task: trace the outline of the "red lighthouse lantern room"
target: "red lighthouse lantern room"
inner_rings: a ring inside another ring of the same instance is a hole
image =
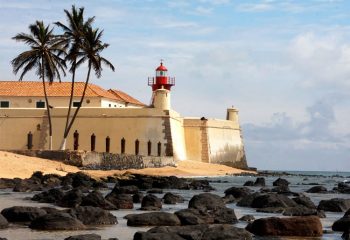
[[[148,85],[151,86],[152,86],[152,91],[154,91],[158,89],[164,89],[171,90],[171,87],[175,85],[175,78],[173,77],[168,77],[168,71],[166,67],[164,66],[162,61],[161,60],[160,67],[159,65],[156,69],[156,77],[149,77],[148,80]]]

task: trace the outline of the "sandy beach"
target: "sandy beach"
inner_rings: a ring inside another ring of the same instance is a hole
[[[114,175],[120,175],[126,173],[134,173],[158,176],[168,176],[172,175],[181,177],[192,176],[219,176],[249,172],[243,170],[217,164],[211,164],[194,161],[180,161],[176,167],[169,167],[155,168],[139,169],[117,170],[101,171],[103,170],[85,170],[83,171],[96,178],[104,177]],[[80,171],[80,169],[76,167],[64,164],[60,162],[39,158],[32,157],[0,151],[0,178],[27,178],[31,176],[34,171],[41,171],[46,174],[51,173],[62,175],[66,175],[67,173]]]

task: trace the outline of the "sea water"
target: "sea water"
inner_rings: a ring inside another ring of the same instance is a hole
[[[118,224],[110,226],[96,227],[92,227],[87,230],[81,231],[40,231],[34,230],[22,225],[11,224],[9,228],[0,230],[0,237],[4,237],[10,240],[25,240],[29,239],[44,240],[59,240],[74,235],[92,233],[100,235],[105,239],[116,237],[120,240],[132,240],[135,232],[140,231],[147,231],[151,227],[128,227],[124,218],[125,215],[145,212],[136,209],[140,208],[140,204],[135,204],[133,210],[126,210],[110,211],[118,218]],[[338,183],[350,180],[350,173],[338,172],[287,172],[294,175],[285,175],[281,176],[289,181],[291,191],[296,192],[304,192],[310,188],[316,183],[325,186],[328,190],[332,190]],[[0,190],[0,209],[15,206],[33,206],[42,207],[44,206],[57,207],[50,204],[37,203],[29,199],[36,193],[15,193],[9,190]],[[239,187],[249,180],[255,181],[256,176],[225,176],[221,177],[206,178],[216,190],[211,192],[224,197],[224,191],[233,186]],[[195,195],[203,192],[199,190],[183,190],[165,189],[164,193],[169,191],[174,193],[179,194],[185,198],[185,202],[180,204],[172,205],[163,204],[162,211],[173,212],[186,208],[190,199]],[[276,216],[283,217],[279,214],[259,213],[251,208],[239,207],[234,204],[228,204],[227,206],[234,209],[238,219],[245,214],[250,214],[257,218]],[[350,195],[330,193],[326,194],[319,194],[305,193],[317,206],[320,200],[335,198],[349,198]],[[324,230],[331,231],[331,227],[334,221],[342,217],[344,213],[336,213],[326,212],[326,218],[321,219]],[[334,232],[326,234],[319,238],[308,238],[311,239],[327,240],[334,239],[341,239],[341,233]],[[279,178],[276,176],[265,177],[267,187],[272,187],[272,182]],[[244,228],[247,224],[244,222],[238,222],[235,226]],[[306,238],[295,238],[286,237],[277,239],[289,240],[294,239],[300,240]],[[256,237],[257,240],[261,240],[274,239],[270,237],[266,238]],[[261,187],[249,187],[257,192]],[[164,194],[156,194],[160,198]]]

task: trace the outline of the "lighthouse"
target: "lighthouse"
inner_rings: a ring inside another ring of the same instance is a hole
[[[152,86],[152,91],[154,91],[158,89],[166,89],[170,91],[172,86],[176,85],[175,84],[175,78],[173,77],[169,77],[167,68],[163,65],[163,61],[161,61],[160,66],[159,65],[156,69],[156,77],[149,77],[148,80],[148,85],[151,86]]]
[[[162,60],[160,64],[161,65],[156,68],[156,77],[149,77],[148,80],[148,85],[152,87],[152,94],[151,105],[155,108],[165,110],[170,110],[170,93],[171,87],[175,85],[175,78],[173,77],[169,77],[167,68],[163,65],[163,61]]]

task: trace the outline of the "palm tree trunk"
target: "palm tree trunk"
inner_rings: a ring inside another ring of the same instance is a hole
[[[42,59],[42,64],[41,68],[42,80],[44,90],[45,102],[48,117],[49,125],[49,150],[52,150],[52,126],[50,110],[47,94],[45,81],[44,72],[44,59]]]
[[[82,97],[81,97],[79,105],[75,111],[73,116],[67,129],[66,133],[67,133],[66,135],[68,136],[70,130],[73,124],[80,109],[82,105],[85,95],[89,80],[91,71],[91,62],[89,62],[87,77],[84,87]]]
[[[74,60],[73,64],[74,70],[73,68],[72,79],[71,90],[69,104],[68,111],[67,113],[65,127],[63,139],[60,148],[61,150],[65,150],[66,148],[66,142],[68,133],[67,130],[70,117],[70,116],[72,105],[74,94],[75,76],[75,70],[76,60]]]

